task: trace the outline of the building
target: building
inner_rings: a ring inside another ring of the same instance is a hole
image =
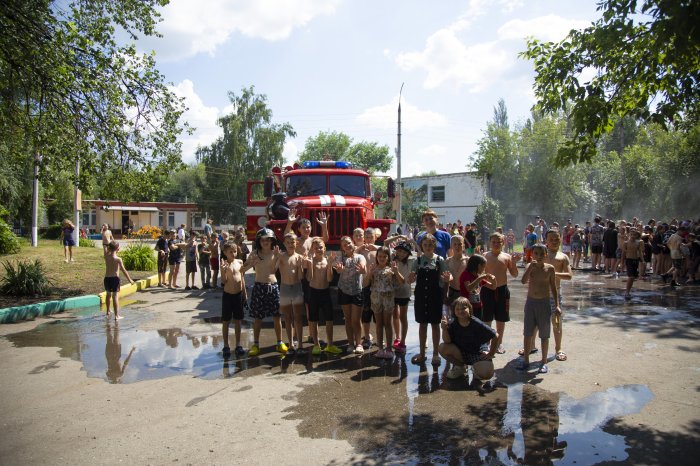
[[[486,194],[484,183],[484,179],[473,172],[456,173],[408,177],[401,178],[403,189],[424,190],[428,207],[437,213],[441,224],[451,223],[461,220],[463,224],[473,222],[477,207],[481,204]]]
[[[91,231],[99,231],[104,223],[109,224],[115,235],[120,233],[125,234],[131,224],[134,232],[147,225],[160,227],[162,229],[178,228],[181,224],[185,224],[187,229],[201,230],[206,222],[206,215],[200,212],[198,206],[194,203],[156,202],[133,202],[129,203],[116,201],[96,200],[83,200],[82,205],[82,219],[81,228],[87,228]]]

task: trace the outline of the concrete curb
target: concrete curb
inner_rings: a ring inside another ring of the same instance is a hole
[[[15,307],[0,309],[0,324],[9,323],[13,323],[22,320],[30,320],[40,316],[48,315],[74,309],[97,306],[100,306],[100,298],[96,295],[88,295],[84,296],[79,296],[57,301],[50,301]]]
[[[126,296],[130,295],[139,291],[153,286],[158,283],[158,274],[143,278],[145,279],[136,280],[134,284],[128,284],[121,286],[119,294],[120,298]],[[99,304],[105,304],[106,300],[106,292],[102,292],[97,295],[99,298]]]
[[[90,295],[74,297],[63,300],[50,301],[15,307],[0,309],[0,324],[11,323],[23,320],[31,320],[37,317],[49,315],[75,309],[97,306],[105,304],[106,296],[106,292],[102,292],[97,295]],[[120,298],[124,296],[130,295],[152,286],[157,283],[158,274],[136,281],[134,285],[128,284],[120,288]]]

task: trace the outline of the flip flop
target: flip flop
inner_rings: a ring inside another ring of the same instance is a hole
[[[562,351],[558,351],[555,356],[555,359],[558,361],[566,361],[567,359],[567,354]]]
[[[416,364],[421,364],[425,362],[426,360],[427,359],[425,355],[417,354],[418,355],[414,355],[411,359],[411,363]]]
[[[499,354],[505,354],[506,352],[505,347],[504,349],[503,345],[499,345],[497,351],[495,351]]]
[[[539,369],[538,371],[540,374],[544,374],[548,373],[548,368],[546,364],[542,364]]]
[[[538,352],[538,348],[532,348],[529,354],[535,354]],[[525,351],[524,352],[524,348],[522,348],[518,350],[518,354],[521,356],[523,356]]]

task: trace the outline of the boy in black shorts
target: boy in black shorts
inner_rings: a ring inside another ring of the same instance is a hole
[[[106,293],[106,317],[110,318],[110,305],[113,304],[115,321],[122,318],[119,314],[119,303],[118,296],[120,289],[120,282],[119,273],[121,270],[132,285],[134,282],[129,275],[124,266],[122,259],[117,256],[119,248],[119,243],[112,241],[104,248],[104,256],[106,267],[106,271],[104,281],[104,285]]]
[[[221,282],[223,287],[222,306],[222,335],[224,343],[223,354],[224,358],[229,357],[231,353],[229,343],[229,339],[228,328],[231,320],[234,319],[235,335],[235,353],[238,357],[246,353],[240,344],[241,330],[241,322],[244,317],[244,304],[247,299],[245,283],[243,274],[244,270],[242,261],[235,259],[238,251],[235,243],[231,242],[227,242],[224,246],[223,251],[224,261],[221,270]]]

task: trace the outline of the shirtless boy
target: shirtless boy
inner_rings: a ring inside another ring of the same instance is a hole
[[[321,351],[318,334],[318,323],[321,316],[325,320],[327,345],[323,348],[324,352],[335,355],[342,353],[342,350],[333,344],[334,317],[329,285],[333,278],[333,261],[325,257],[325,242],[319,238],[313,238],[311,248],[311,254],[305,261],[306,276],[309,283],[308,297],[309,321],[309,328],[314,344],[312,355],[319,355]]]
[[[221,261],[219,251],[220,246],[218,236],[215,234],[211,234],[209,241],[209,249],[211,254],[209,259],[212,276],[211,288],[217,288],[218,278],[219,278],[220,262]]]
[[[237,251],[237,245],[232,242],[226,242],[223,247],[223,266],[221,269],[221,282],[223,287],[222,304],[222,335],[224,343],[223,354],[224,359],[230,357],[231,353],[229,342],[229,325],[232,319],[234,320],[235,342],[235,355],[242,356],[245,352],[240,343],[241,339],[241,322],[244,317],[244,304],[247,299],[244,278],[244,274],[246,270],[244,264],[240,260],[236,259]],[[211,238],[216,237],[213,234]]]
[[[264,227],[256,233],[256,251],[250,255],[244,266],[245,270],[255,267],[255,282],[252,292],[250,307],[250,315],[254,320],[253,328],[254,336],[254,342],[249,351],[249,356],[256,356],[260,353],[259,339],[263,318],[272,316],[277,341],[276,350],[283,354],[287,354],[288,348],[282,340],[281,319],[279,311],[280,303],[280,297],[279,288],[275,274],[278,265],[279,253],[279,246],[273,248],[274,232]]]
[[[303,342],[301,338],[298,339],[298,349],[293,346],[292,326],[296,335],[300,337],[303,335],[303,326],[304,294],[301,281],[304,274],[303,263],[304,257],[296,252],[297,238],[293,232],[284,234],[284,245],[286,250],[279,255],[278,265],[281,280],[280,289],[280,309],[285,321],[285,327],[289,343],[289,353],[302,355],[307,352],[303,347]]]
[[[528,283],[528,291],[524,313],[524,351],[522,356],[523,360],[517,367],[518,370],[527,370],[529,366],[529,357],[536,326],[538,328],[541,341],[542,353],[539,373],[548,373],[547,363],[548,343],[550,331],[550,320],[552,316],[552,307],[550,301],[550,291],[556,304],[555,315],[560,314],[559,299],[555,281],[555,267],[545,262],[546,248],[542,245],[535,245],[533,249],[533,260],[528,266],[521,280],[523,284]]]
[[[289,213],[288,220],[284,233],[285,235],[293,231],[294,224],[298,222],[298,232],[296,252],[302,256],[309,256],[313,237],[311,237],[312,228],[311,221],[305,218],[301,218],[296,215],[296,209],[291,209]],[[321,237],[325,243],[329,240],[328,226],[327,222],[328,218],[326,213],[321,211],[316,219],[316,223],[320,225],[322,230]]]
[[[372,342],[372,336],[370,332],[371,323],[374,318],[374,314],[371,307],[371,291],[370,286],[363,286],[363,309],[361,317],[363,336],[362,340],[363,348],[366,350],[370,349]],[[374,244],[376,240],[376,233],[374,228],[367,228],[363,233],[362,243],[356,248],[355,253],[362,255],[365,258],[366,264],[374,264],[378,247]],[[353,233],[353,241],[358,236]],[[377,327],[376,332],[381,331]],[[362,231],[361,229],[355,229],[357,230]]]
[[[469,257],[464,254],[464,238],[460,235],[453,235],[451,241],[452,255],[446,259],[447,266],[452,276],[452,280],[444,286],[444,304],[450,307],[450,315],[454,315],[453,302],[461,296],[460,291],[460,278],[466,267]]]
[[[134,282],[124,267],[122,259],[117,256],[119,248],[119,244],[112,240],[105,248],[104,256],[106,268],[104,281],[104,285],[106,292],[106,317],[110,318],[110,305],[113,305],[115,321],[123,318],[119,314],[119,303],[118,296],[120,289],[120,282],[119,273],[121,270],[132,285]]]
[[[502,234],[494,233],[489,236],[490,250],[483,255],[487,260],[485,273],[495,276],[496,287],[495,291],[485,287],[481,290],[481,298],[483,306],[483,321],[490,326],[495,317],[498,342],[497,353],[502,354],[506,352],[502,345],[505,323],[510,320],[509,315],[510,293],[507,284],[507,276],[508,272],[514,278],[518,276],[516,262],[511,255],[503,252],[504,238]]]
[[[631,228],[628,239],[622,246],[622,252],[621,261],[626,264],[627,279],[625,297],[626,300],[631,299],[631,290],[634,280],[639,277],[639,266],[641,261],[643,264],[644,250],[644,246],[641,240],[641,236],[639,231]],[[644,264],[641,270],[644,270],[646,266]]]
[[[103,251],[106,252],[107,250],[107,245],[114,240],[113,235],[110,229],[109,230],[109,225],[105,223],[104,225],[103,223],[101,230]]]

